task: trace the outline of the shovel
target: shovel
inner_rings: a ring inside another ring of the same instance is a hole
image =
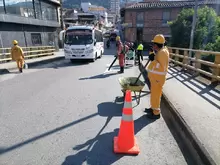
[[[109,71],[117,59],[117,55],[115,58],[108,69],[108,71]]]
[[[141,72],[134,83],[130,83],[130,86],[136,86],[138,81],[142,74]],[[148,60],[144,67],[145,68],[146,68],[150,61],[151,60]]]

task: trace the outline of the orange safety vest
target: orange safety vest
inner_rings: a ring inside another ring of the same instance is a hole
[[[155,56],[154,62],[153,60],[150,64],[149,64],[147,69],[148,73],[148,76],[151,81],[151,79],[158,80],[164,80],[165,82],[167,71],[168,73],[169,58],[169,54],[168,50],[164,47],[160,50],[159,50]]]

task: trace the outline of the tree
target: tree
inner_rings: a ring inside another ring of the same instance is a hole
[[[219,30],[220,24],[220,19],[217,15],[214,9],[213,9],[206,6],[198,9],[198,14],[194,36],[194,44],[193,48],[196,49],[205,49],[207,44],[211,45],[207,43],[214,43],[219,35],[220,35],[220,28]],[[177,47],[188,48],[189,46],[190,40],[190,36],[192,25],[194,10],[194,9],[189,8],[191,9],[183,9],[179,14],[176,20],[169,22],[171,31],[172,38],[171,39],[171,46]]]

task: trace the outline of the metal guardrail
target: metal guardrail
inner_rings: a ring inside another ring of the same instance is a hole
[[[170,61],[174,63],[175,64],[180,65],[185,69],[189,69],[194,71],[198,73],[206,76],[212,78],[211,80],[212,82],[216,81],[220,81],[220,52],[207,51],[203,50],[199,50],[180,48],[172,47],[168,47],[170,54]],[[201,59],[202,56],[209,56],[207,55],[211,55],[215,56],[214,61],[215,62],[206,61]],[[206,71],[201,68],[201,64],[206,66],[210,67],[211,72]],[[189,53],[191,51],[195,56],[193,57],[189,57]],[[189,65],[191,60],[194,64],[193,66]],[[184,54],[179,54],[182,53]]]
[[[43,46],[37,47],[37,46],[35,47],[22,47],[22,48],[24,52],[25,59],[37,58],[40,57],[45,56],[54,55],[55,47],[53,46]],[[12,60],[11,57],[11,48],[0,48],[0,63],[4,63],[9,62]]]

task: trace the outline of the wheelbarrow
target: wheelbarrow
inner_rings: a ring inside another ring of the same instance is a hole
[[[123,95],[125,98],[126,90],[132,90],[130,91],[134,93],[137,104],[141,103],[140,102],[140,99],[142,91],[145,85],[145,83],[140,80],[139,79],[140,78],[134,77],[123,77],[119,78],[119,84],[120,84],[122,89],[121,90],[123,93]],[[136,85],[131,85],[134,84]],[[137,80],[138,79],[138,82]]]

